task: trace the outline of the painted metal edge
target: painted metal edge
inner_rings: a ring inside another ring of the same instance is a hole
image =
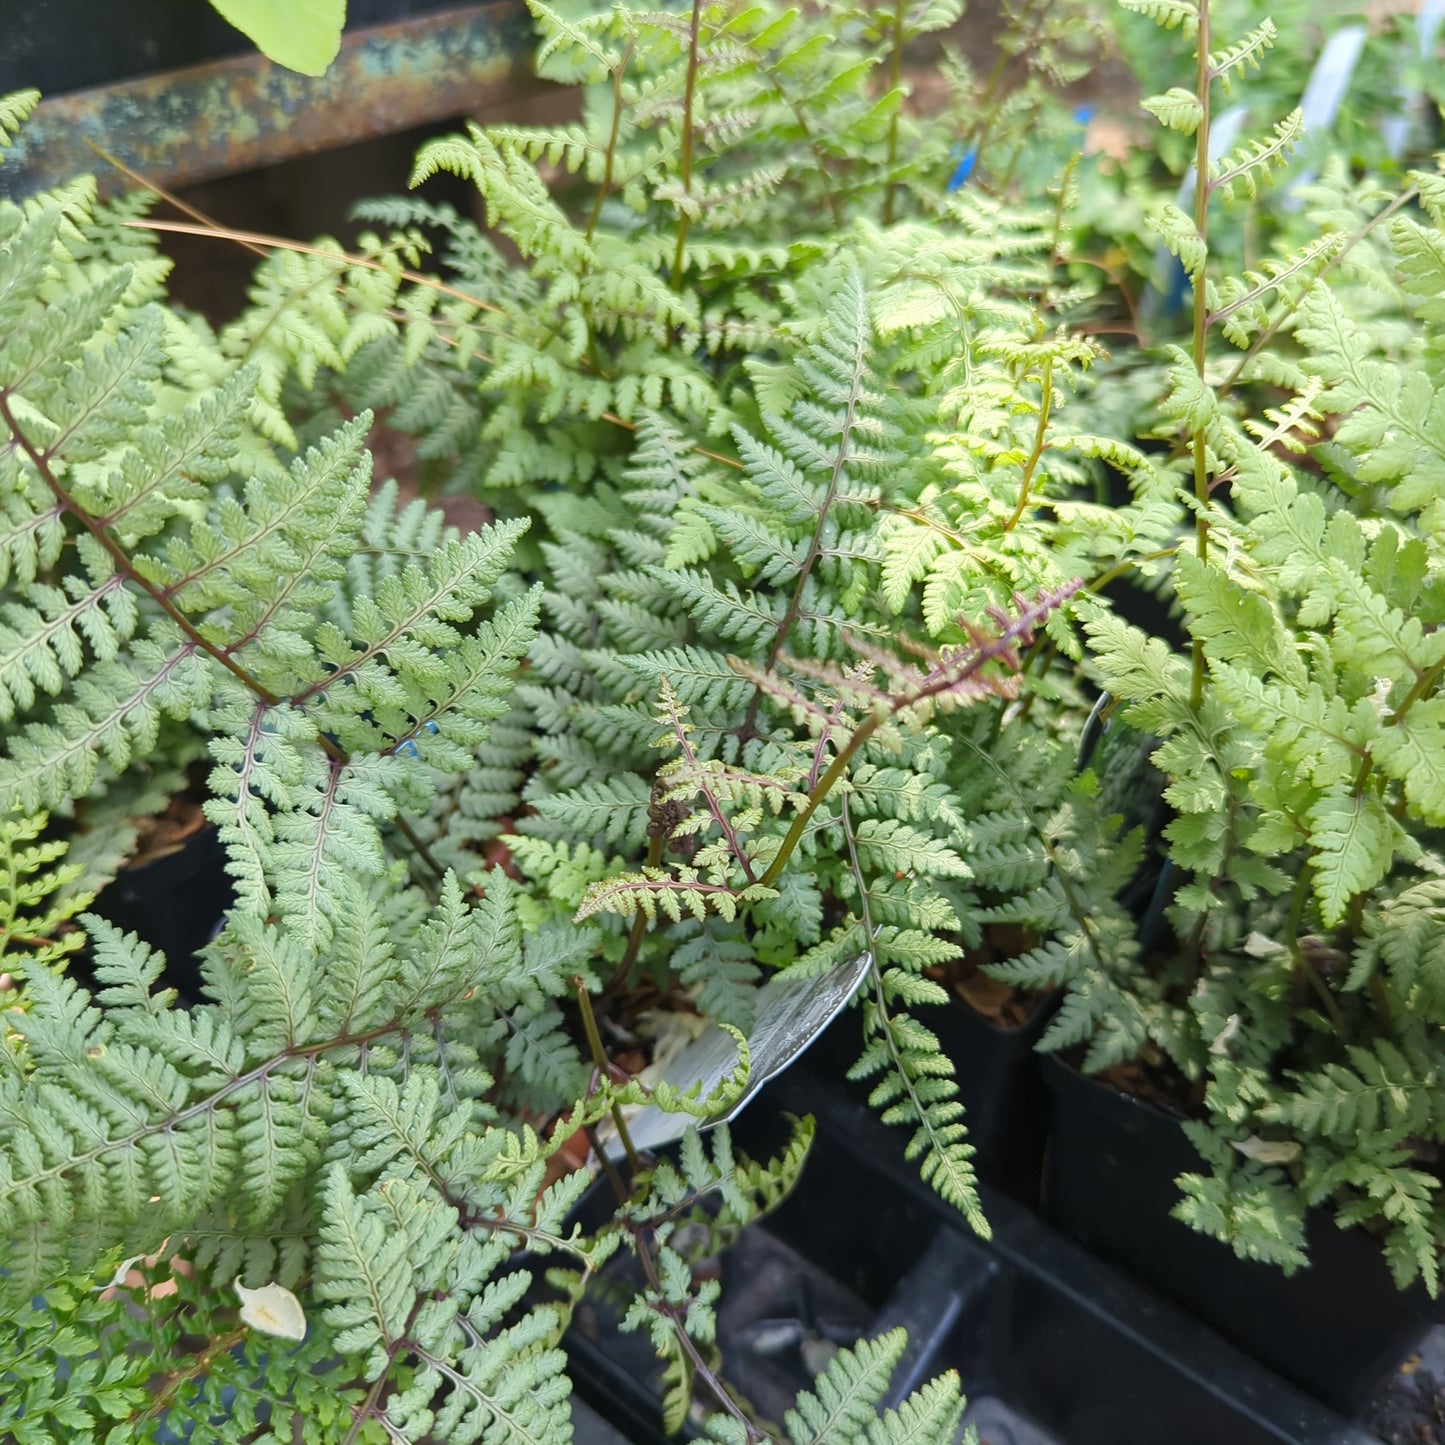
[[[102,196],[124,190],[129,183],[91,148],[104,149],[159,184],[174,187],[264,167],[280,161],[394,133],[421,124],[471,113],[536,91],[541,84],[532,73],[533,36],[530,17],[520,0],[494,0],[347,33],[337,59],[323,77],[310,78],[282,69],[255,53],[43,99],[0,168],[0,194],[17,200],[61,184],[80,174],[95,174]]]

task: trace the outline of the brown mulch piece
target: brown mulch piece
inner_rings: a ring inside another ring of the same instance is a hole
[[[162,813],[139,820],[136,850],[124,866],[128,868],[138,868],[180,851],[185,841],[206,827],[207,820],[202,810],[203,796],[192,788],[172,796],[166,810]]]
[[[1002,1029],[1014,1028],[1028,1022],[1048,995],[1046,991],[1023,990],[998,980],[982,971],[986,966],[1018,957],[1032,946],[1034,940],[1028,930],[1014,925],[993,925],[985,930],[984,939],[978,947],[964,950],[960,956],[942,965],[925,970],[926,975],[943,986],[967,1007],[990,1023]]]

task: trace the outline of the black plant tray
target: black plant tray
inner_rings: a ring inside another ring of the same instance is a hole
[[[994,1237],[980,1242],[903,1159],[899,1132],[879,1124],[866,1105],[796,1069],[766,1088],[733,1130],[739,1148],[764,1157],[782,1140],[784,1113],[815,1115],[819,1127],[813,1153],[795,1195],[723,1261],[723,1310],[718,1324],[726,1378],[768,1418],[775,1420],[831,1342],[905,1325],[911,1348],[893,1384],[897,1398],[946,1368],[957,1370],[988,1445],[1371,1445],[1373,1437],[1302,1394],[1166,1302],[1055,1233],[1030,1212],[986,1187],[982,1195]],[[603,1308],[585,1307],[566,1339],[574,1381],[584,1399],[638,1445],[663,1442],[656,1392],[657,1366],[645,1337],[616,1335]],[[793,1346],[779,1321],[802,1314],[806,1340]]]

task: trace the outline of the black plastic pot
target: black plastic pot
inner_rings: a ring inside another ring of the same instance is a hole
[[[1021,1203],[1036,1207],[1040,1194],[1043,1156],[1049,1128],[1050,1093],[1042,1079],[1034,1048],[1055,1008],[1054,999],[1043,1001],[1026,1023],[1010,1028],[997,1026],[962,1003],[913,1009],[913,1016],[937,1035],[944,1052],[952,1059],[978,1177]],[[822,1077],[841,1080],[861,1052],[858,1014],[849,1010],[837,1019],[804,1057],[803,1065]],[[871,1083],[847,1085],[856,1098],[867,1099]]]
[[[207,825],[182,841],[177,850],[142,866],[123,868],[113,883],[101,892],[91,910],[165,954],[166,965],[161,982],[164,987],[175,988],[186,1003],[200,998],[200,972],[195,956],[209,941],[234,900],[234,886],[226,870],[226,854],[214,826]]]
[[[1289,1277],[1271,1266],[1239,1258],[1227,1247],[1169,1216],[1180,1195],[1175,1178],[1203,1167],[1175,1114],[1081,1075],[1057,1059],[1046,1058],[1043,1074],[1054,1096],[1053,1121],[1044,1178],[1044,1213],[1049,1222],[1096,1254],[1153,1286],[1287,1379],[1345,1414],[1356,1415],[1371,1393],[1417,1345],[1429,1327],[1424,1290],[1400,1292],[1395,1287],[1378,1244],[1361,1230],[1341,1230],[1326,1211],[1313,1211],[1307,1223],[1311,1266]]]
[[[1247,1358],[1209,1330],[1054,1232],[1034,1215],[991,1189],[983,1194],[994,1237],[985,1243],[968,1233],[960,1216],[923,1185],[901,1152],[900,1133],[880,1125],[866,1106],[797,1068],[768,1086],[733,1130],[737,1146],[762,1157],[781,1139],[781,1112],[815,1115],[818,1137],[797,1192],[769,1222],[748,1232],[763,1241],[724,1264],[723,1311],[718,1325],[726,1378],[770,1416],[811,1374],[800,1349],[759,1356],[759,1310],[776,1341],[780,1307],[800,1293],[813,1297],[809,1337],[814,1343],[851,1333],[871,1336],[900,1324],[909,1330],[910,1349],[891,1387],[894,1401],[946,1368],[958,1370],[974,1417],[1008,1424],[990,1438],[1048,1445],[1124,1445],[1165,1440],[1171,1445],[1369,1445],[1370,1437]],[[606,1308],[581,1314],[566,1340],[574,1382],[586,1401],[639,1445],[661,1445],[655,1361],[645,1340],[614,1333]],[[601,1193],[583,1203],[610,1213]]]
[[[1026,1022],[1011,1028],[999,1027],[964,1005],[918,1010],[918,1017],[935,1033],[954,1064],[979,1177],[1012,1198],[1033,1208],[1040,1198],[1043,1157],[1048,1134],[1051,1096],[1043,1081],[1035,1047],[1054,1011],[1055,999],[1044,1000]]]

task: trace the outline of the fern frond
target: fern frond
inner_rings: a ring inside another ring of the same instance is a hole
[[[1241,195],[1251,200],[1255,199],[1261,186],[1269,182],[1274,171],[1282,170],[1287,164],[1290,155],[1303,136],[1304,126],[1302,111],[1296,110],[1276,123],[1268,139],[1245,142],[1224,158],[1211,164],[1208,183],[1211,192],[1219,192],[1232,201]]]
[[[1146,16],[1165,29],[1180,29],[1184,40],[1188,42],[1196,37],[1198,26],[1198,0],[1119,0],[1124,8]]]
[[[1237,74],[1260,68],[1261,56],[1273,46],[1278,34],[1273,21],[1267,19],[1221,51],[1211,53],[1207,59],[1212,78],[1220,80],[1227,94]]]
[[[908,1342],[903,1331],[896,1330],[836,1354],[808,1391],[804,1392],[783,1419],[793,1445],[841,1445],[848,1441],[883,1442],[913,1440],[930,1445],[946,1445],[957,1437],[963,1406],[956,1376],[944,1376],[907,1401],[897,1412],[890,1410],[880,1419],[877,1409]],[[717,1433],[714,1438],[724,1441],[727,1437]]]
[[[40,100],[40,91],[32,89],[24,89],[0,96],[0,151],[8,149],[14,136],[18,135],[23,124]]]
[[[78,864],[63,862],[68,848],[64,840],[44,838],[49,820],[44,813],[29,817],[18,815],[0,819],[0,970],[23,978],[29,967],[54,968],[84,945],[84,935],[70,923],[90,905],[94,895],[72,888],[84,871]]]

